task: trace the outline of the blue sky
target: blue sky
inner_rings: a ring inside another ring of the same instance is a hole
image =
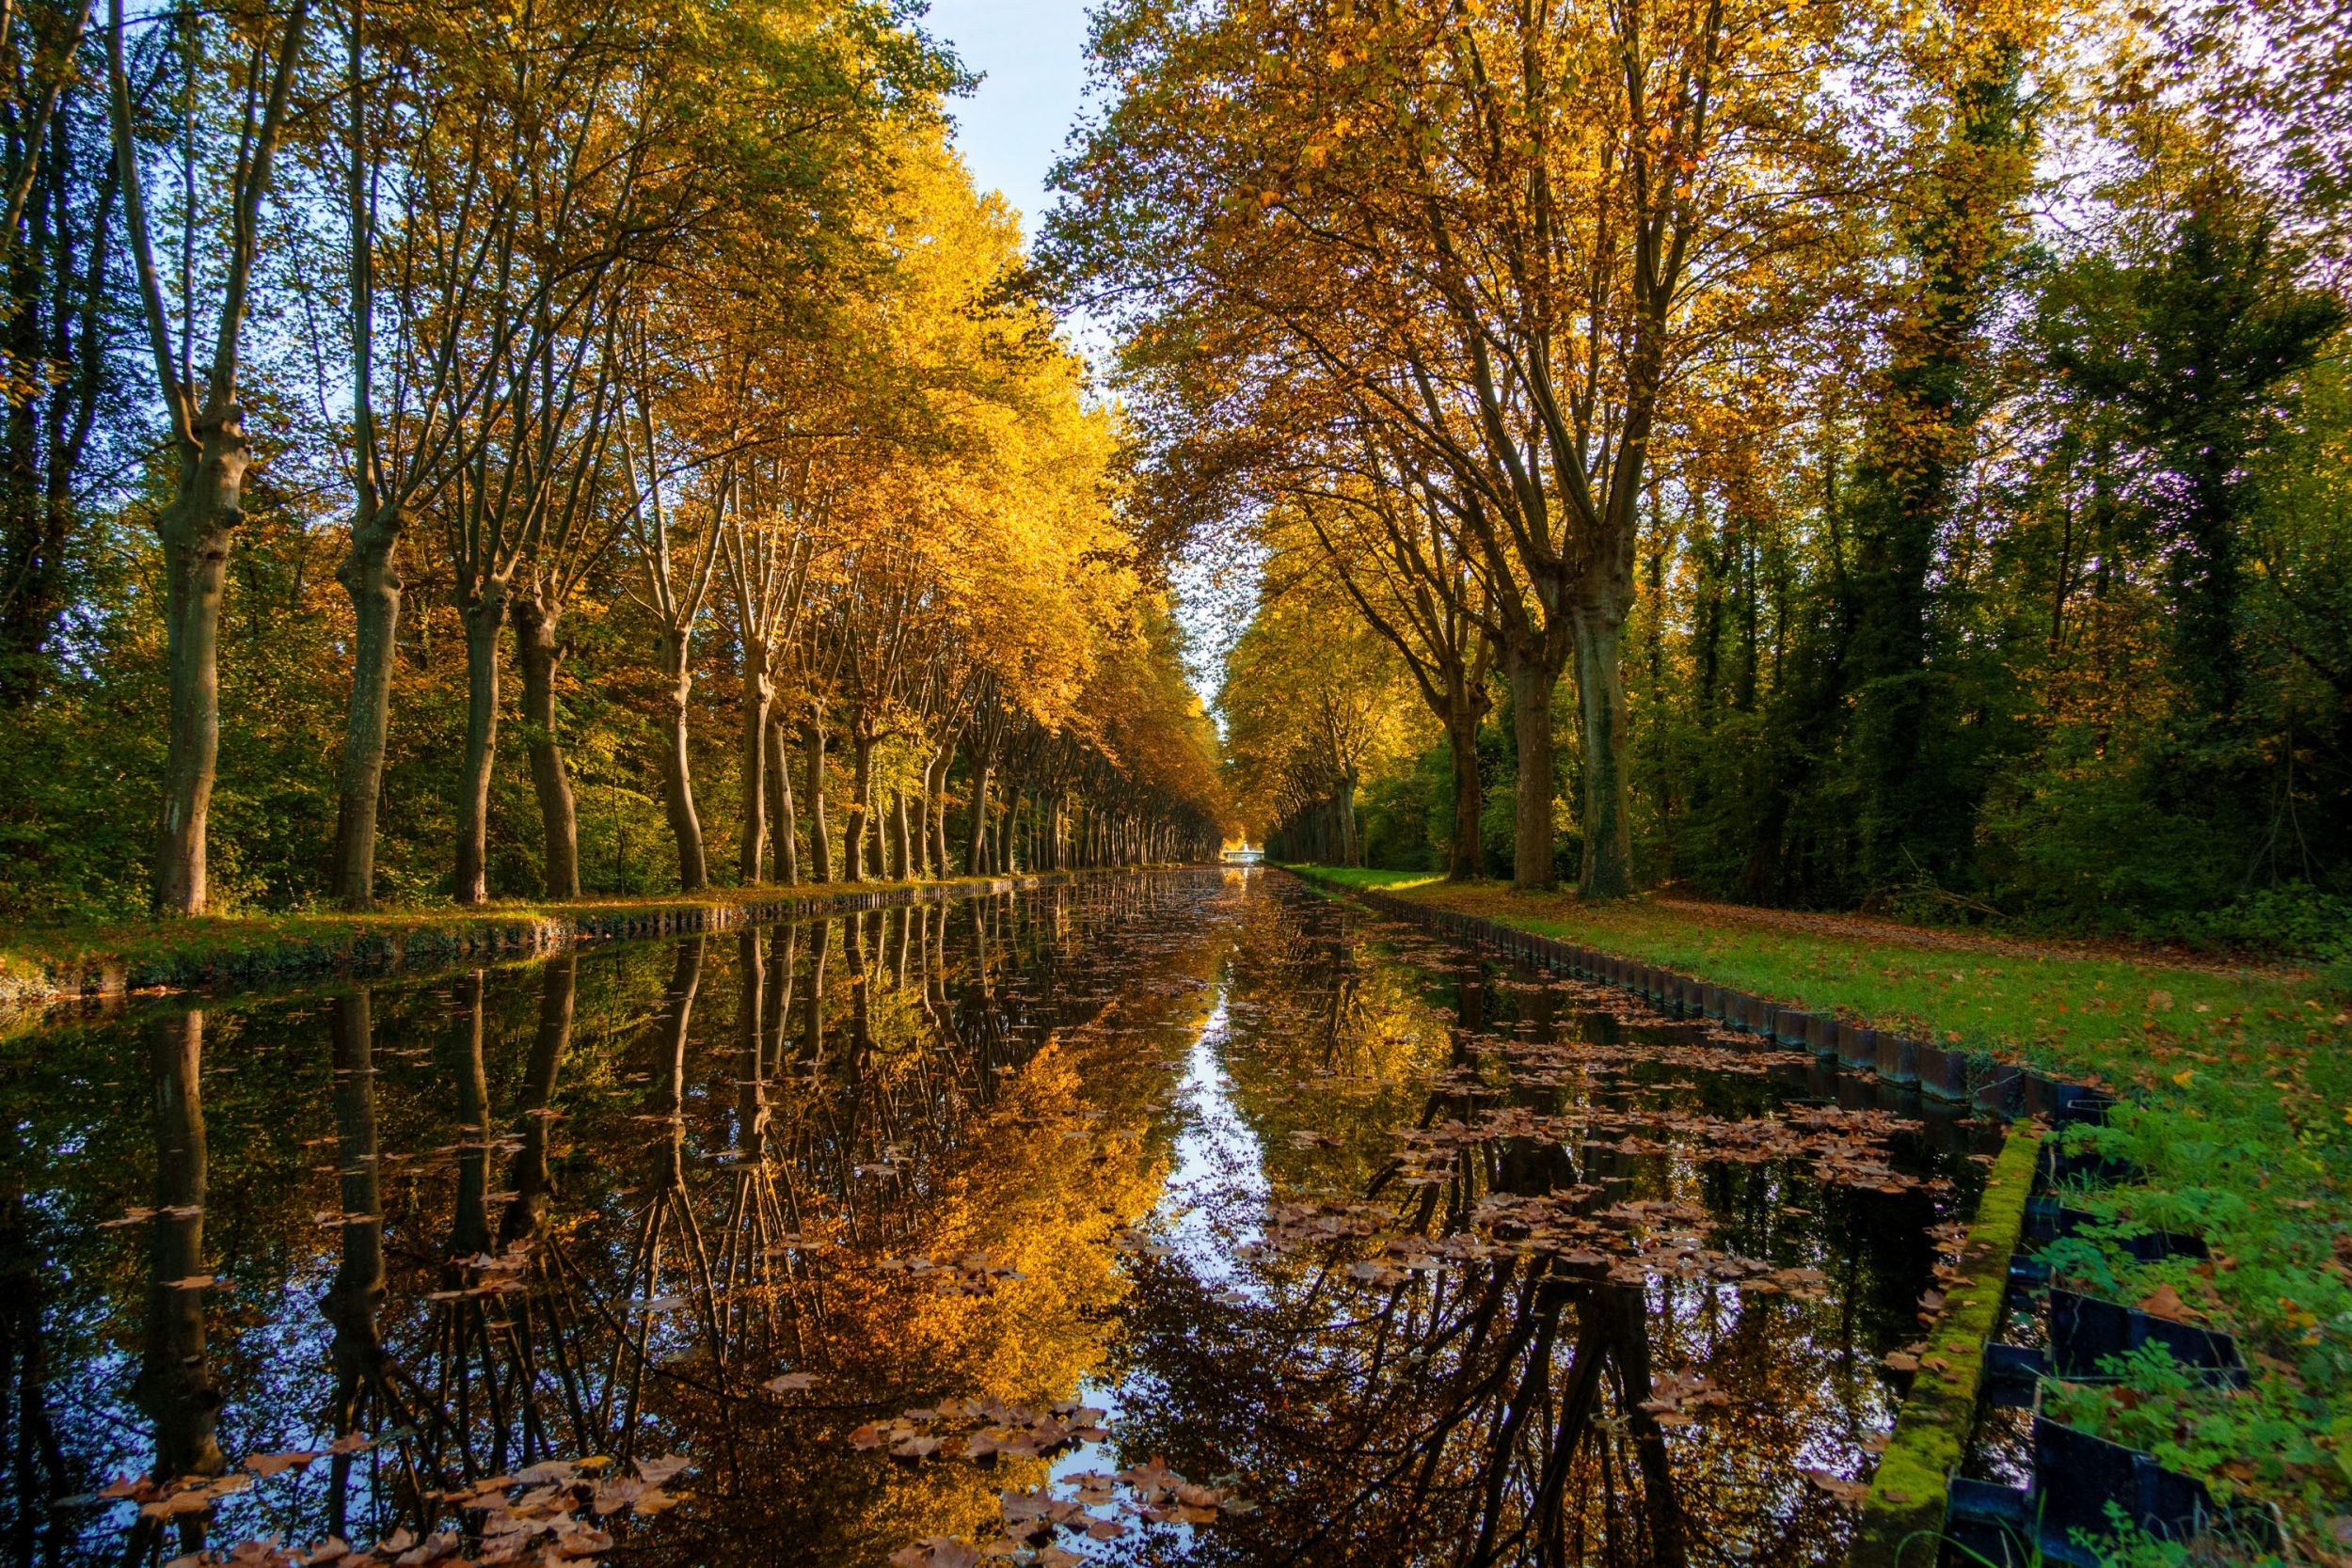
[[[968,69],[984,76],[976,93],[950,105],[957,126],[955,140],[980,188],[999,190],[1022,215],[1025,233],[1033,240],[1048,205],[1045,180],[1080,109],[1085,87],[1088,24],[1084,0],[932,0],[925,26],[933,36],[952,44]],[[1254,571],[1245,563],[1236,578],[1231,564],[1189,560],[1176,567],[1178,616],[1190,634],[1189,673],[1204,702],[1214,698],[1223,651],[1239,627],[1254,591]],[[1109,347],[1101,326],[1083,319],[1066,319],[1064,328],[1078,350],[1099,368]]]
[[[1043,183],[1079,108],[1084,86],[1088,23],[1083,0],[932,0],[925,26],[935,36],[953,44],[968,69],[984,75],[977,93],[950,106],[957,123],[956,141],[981,189],[999,189],[1023,215],[1025,231],[1033,237],[1047,203]]]

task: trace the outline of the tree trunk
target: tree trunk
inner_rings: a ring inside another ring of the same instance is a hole
[[[951,741],[942,745],[932,758],[926,773],[926,801],[924,809],[925,852],[932,876],[945,879],[952,875],[949,855],[946,820],[946,791],[956,748]]]
[[[681,892],[703,892],[708,885],[707,858],[691,786],[690,742],[690,707],[691,667],[685,637],[665,632],[658,640],[658,656],[669,687],[665,694],[666,746],[663,760],[663,791],[665,807],[676,845]]]
[[[1354,805],[1357,782],[1353,774],[1343,774],[1340,780],[1335,801],[1338,821],[1341,864],[1352,868],[1359,864],[1360,858]]]
[[[914,792],[911,809],[911,847],[914,875],[920,878],[935,875],[930,863],[930,800],[931,768],[927,762],[920,788]]]
[[[898,881],[911,880],[914,875],[912,860],[910,824],[907,791],[894,788],[891,822],[891,878]]]
[[[787,762],[787,746],[783,722],[771,710],[767,728],[768,769],[771,790],[771,832],[777,879],[787,885],[797,885],[801,879],[797,840],[796,800]]]
[[[500,685],[498,663],[500,637],[507,617],[507,584],[493,579],[473,602],[461,607],[466,628],[469,677],[466,742],[458,805],[458,830],[453,895],[460,905],[479,905],[486,901],[486,817],[499,721]]]
[[[1557,674],[1530,654],[1508,659],[1518,760],[1515,806],[1515,887],[1524,890],[1550,887],[1555,881],[1553,841],[1554,745],[1549,706]]]
[[[987,860],[987,801],[993,766],[988,759],[976,759],[967,823],[967,875],[987,875],[990,869]]]
[[[395,510],[378,509],[354,518],[349,550],[337,574],[352,602],[356,623],[353,679],[339,783],[339,806],[332,892],[341,906],[361,911],[373,907],[373,877],[381,792],[388,743],[390,693],[396,660],[396,637],[404,585],[393,555],[403,519]]]
[[[868,869],[867,850],[872,830],[872,738],[854,727],[851,734],[852,754],[852,795],[845,835],[845,874],[848,880],[855,883],[866,879]]]
[[[762,881],[768,825],[766,820],[768,741],[772,689],[764,652],[744,640],[739,753],[741,802],[741,827],[739,844],[739,885],[749,887]]]
[[[1447,879],[1455,882],[1477,879],[1482,868],[1483,787],[1476,747],[1477,715],[1468,703],[1456,705],[1447,716],[1454,790],[1454,816]]]
[[[1008,791],[999,837],[998,870],[1005,874],[1016,874],[1026,867],[1020,855],[1023,831],[1023,810],[1025,803],[1024,786],[1016,782]]]
[[[547,896],[560,901],[580,897],[576,803],[557,735],[554,685],[561,656],[557,634],[560,610],[527,594],[514,605],[518,658],[522,675],[522,714],[526,727],[528,755],[542,819],[544,848],[543,886]]]
[[[808,831],[812,879],[819,884],[833,881],[832,854],[826,813],[825,784],[825,756],[826,743],[821,709],[813,705],[805,728],[805,751]]]
[[[183,451],[178,492],[157,519],[167,581],[166,611],[169,692],[167,744],[153,870],[152,907],[158,914],[201,914],[207,908],[207,833],[210,799],[215,777],[219,730],[217,671],[218,626],[227,559],[236,527],[244,521],[240,496],[250,451],[242,432],[242,409],[233,403],[205,414],[197,423],[197,444]]]
[[[1579,895],[1590,899],[1627,897],[1633,890],[1625,764],[1628,715],[1620,646],[1622,617],[1605,610],[1580,611],[1574,621],[1581,714],[1583,773],[1583,849]]]

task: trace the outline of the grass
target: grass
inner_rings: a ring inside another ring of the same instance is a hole
[[[1446,884],[1429,874],[1297,867],[1304,876],[1343,888],[1375,888],[1689,974],[1791,1005],[2043,1067],[2125,1094],[2106,1127],[2068,1135],[2132,1163],[2137,1180],[2068,1197],[2108,1223],[2054,1248],[2053,1261],[2101,1294],[2138,1304],[2169,1288],[2196,1320],[2237,1336],[2255,1378],[2244,1392],[2201,1388],[2160,1357],[2138,1357],[2115,1369],[2123,1381],[2110,1388],[2065,1390],[2058,1401],[2070,1419],[2153,1452],[2166,1464],[2201,1477],[2223,1501],[2279,1506],[2300,1560],[2352,1563],[2352,1019],[2325,980],[2291,972],[2189,967],[2155,957],[2067,952],[2023,954],[1924,944],[1881,927],[1831,931],[1766,926],[1646,898],[1587,906],[1566,894],[1521,894],[1499,883]],[[2212,1258],[2137,1263],[2122,1241],[2140,1227],[2202,1235]]]

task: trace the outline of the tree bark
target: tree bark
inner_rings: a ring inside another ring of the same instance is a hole
[[[869,871],[867,850],[874,824],[871,800],[873,739],[853,726],[851,735],[852,755],[852,795],[845,835],[845,876],[850,882],[866,880]]]
[[[1518,761],[1515,804],[1515,887],[1524,890],[1551,887],[1556,879],[1553,847],[1554,742],[1549,707],[1557,675],[1532,655],[1507,655]]]
[[[522,685],[522,715],[526,728],[527,750],[542,822],[544,852],[543,885],[547,897],[566,901],[580,897],[577,807],[558,736],[554,686],[562,656],[557,634],[561,610],[528,593],[513,604]]]
[[[393,556],[403,520],[396,511],[364,508],[353,517],[350,548],[337,574],[351,600],[355,618],[353,681],[339,782],[338,820],[332,891],[342,907],[359,911],[373,907],[373,876],[382,784],[388,744],[390,694],[397,656],[396,640],[404,583]]]
[[[458,830],[453,895],[460,905],[479,905],[486,901],[486,826],[488,799],[497,738],[500,702],[499,641],[507,618],[507,584],[494,578],[472,602],[462,607],[467,641],[469,677],[466,744],[458,804]]]
[[[1622,615],[1604,608],[1578,612],[1574,623],[1582,725],[1583,793],[1583,847],[1579,895],[1591,900],[1628,896],[1633,890],[1626,768],[1628,711],[1621,656]]]
[[[987,859],[988,844],[987,834],[988,823],[987,800],[993,774],[993,763],[984,759],[976,759],[967,825],[967,861],[965,869],[968,875],[987,875],[992,869]]]
[[[1022,817],[1025,790],[1015,774],[1016,782],[1009,788],[999,833],[996,869],[1005,874],[1014,874],[1024,869],[1025,863],[1021,859],[1022,838]]]
[[[160,914],[201,914],[208,906],[208,809],[215,777],[219,732],[217,673],[218,625],[227,559],[236,528],[243,522],[242,481],[250,459],[239,404],[208,410],[196,425],[196,446],[184,450],[178,492],[156,520],[165,566],[169,708],[167,754],[153,871],[152,908]]]
[[[801,879],[797,836],[797,804],[787,762],[787,751],[783,722],[771,709],[767,728],[768,769],[771,790],[771,832],[774,848],[774,862],[777,879],[787,885],[797,885]]]
[[[946,790],[956,749],[952,740],[938,748],[926,769],[923,817],[923,844],[930,875],[942,879],[951,876],[946,825]]]
[[[826,743],[821,708],[812,705],[804,730],[808,829],[812,881],[826,883],[834,880],[825,794]]]
[[[904,881],[912,879],[914,873],[911,847],[910,825],[907,791],[894,788],[891,822],[891,875],[894,880]]]
[[[910,810],[911,827],[912,874],[917,878],[935,875],[930,861],[930,767],[927,764],[920,787],[914,792]]]
[[[664,695],[666,739],[662,765],[664,805],[676,846],[681,892],[703,892],[708,884],[707,850],[692,791],[690,745],[690,706],[691,670],[685,638],[664,632],[658,640],[658,657],[669,687]]]
[[[766,823],[768,736],[773,690],[764,653],[745,639],[739,756],[741,774],[741,827],[739,845],[739,885],[749,887],[762,881],[767,829]]]

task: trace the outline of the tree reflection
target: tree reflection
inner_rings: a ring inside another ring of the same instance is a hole
[[[149,1273],[146,1335],[135,1390],[155,1433],[151,1478],[158,1482],[221,1475],[228,1466],[215,1433],[221,1399],[209,1364],[205,1311],[204,1228],[208,1177],[200,1075],[204,1014],[191,1009],[156,1020],[146,1028],[156,1156],[152,1218],[149,1224]],[[197,1551],[202,1542],[207,1513],[199,1508],[161,1520],[142,1512],[126,1556],[135,1561],[159,1547],[161,1532],[176,1528],[182,1552]]]
[[[183,1013],[142,1035],[154,1193],[113,1192],[101,1212],[152,1201],[139,1271],[119,1271],[121,1333],[156,1476],[215,1475],[260,1443],[326,1452],[308,1471],[104,1543],[150,1558],[277,1528],[298,1540],[460,1528],[449,1495],[548,1461],[692,1455],[691,1497],[659,1521],[616,1514],[608,1527],[632,1562],[882,1561],[923,1534],[994,1532],[1000,1492],[1043,1481],[1044,1459],[897,1465],[847,1444],[851,1427],[956,1400],[1116,1404],[1106,1469],[1161,1455],[1203,1482],[1237,1474],[1259,1512],[1114,1553],[1230,1561],[1663,1564],[1834,1559],[1846,1525],[1801,1467],[1851,1452],[1885,1403],[1870,1348],[1917,1289],[1902,1196],[1827,1190],[1798,1157],[1735,1163],[1625,1133],[1629,1116],[1737,1118],[1790,1091],[1643,1056],[1651,1025],[1612,1018],[1597,998],[1430,952],[1431,970],[1404,965],[1327,906],[1229,884],[1138,879],[1068,896],[920,906],[340,993],[285,1025],[293,1053],[319,1035],[315,1186],[254,1155],[303,1112],[258,1075],[215,1078],[210,1172],[198,1073],[202,1018]],[[1645,1268],[1497,1228],[1517,1202],[1572,1230],[1643,1203],[1695,1213],[1749,1257],[1836,1272],[1821,1301],[1753,1293],[1663,1260]],[[1240,1198],[1184,1221],[1168,1180],[1200,1145],[1170,1099],[1175,1085],[1220,1096]],[[207,1190],[225,1214],[300,1217],[228,1256],[235,1299],[204,1290]],[[1344,1222],[1332,1245],[1290,1247],[1268,1214],[1317,1205]],[[294,1285],[318,1303],[314,1335],[247,1331]],[[1724,1398],[1694,1421],[1681,1403],[1702,1374]],[[1147,1251],[1137,1236],[1189,1225],[1180,1246]],[[81,1409],[123,1396],[84,1381]],[[11,1328],[19,1365],[40,1349]]]
[[[379,1323],[387,1291],[371,995],[361,987],[335,1000],[330,1024],[341,1248],[336,1273],[320,1307],[332,1329],[332,1389],[326,1425],[335,1441],[330,1447],[327,1534],[348,1538],[356,1440],[411,1420],[405,1401],[392,1380]]]
[[[61,1442],[49,1398],[49,1337],[45,1322],[48,1301],[24,1189],[11,1179],[0,1192],[0,1513],[7,1517],[6,1542],[10,1560],[29,1566],[40,1554],[55,1559],[62,1548],[64,1518],[53,1509],[54,1500],[72,1493],[74,1472]]]
[[[1464,963],[1434,997],[1398,979],[1328,917],[1275,906],[1244,929],[1233,1006],[1248,1022],[1224,1048],[1235,1097],[1262,1130],[1277,1195],[1327,1192],[1352,1162],[1319,1132],[1374,1116],[1433,1134],[1369,1173],[1354,1198],[1309,1203],[1341,1236],[1386,1241],[1386,1256],[1354,1263],[1358,1250],[1273,1242],[1257,1249],[1255,1291],[1215,1288],[1184,1260],[1144,1261],[1127,1356],[1153,1370],[1129,1412],[1128,1451],[1165,1451],[1189,1474],[1241,1468],[1279,1499],[1252,1519],[1202,1535],[1195,1554],[1216,1560],[1670,1565],[1699,1560],[1797,1564],[1836,1560],[1849,1524],[1801,1468],[1858,1442],[1871,1356],[1855,1363],[1861,1278],[1828,1306],[1677,1275],[1670,1249],[1647,1276],[1574,1246],[1495,1243],[1479,1217],[1494,1196],[1542,1198],[1545,1214],[1566,1228],[1630,1201],[1676,1202],[1734,1233],[1804,1197],[1826,1211],[1856,1204],[1795,1158],[1747,1164],[1632,1152],[1613,1137],[1475,1135],[1515,1110],[1566,1125],[1631,1114],[1747,1114],[1767,1101],[1762,1081],[1655,1070],[1618,1019],[1549,981]],[[1804,1243],[1792,1218],[1751,1242],[1792,1264],[1850,1259],[1872,1281],[1909,1243],[1852,1222]],[[1379,1085],[1418,1079],[1433,1086],[1414,1104]],[[1865,1197],[1920,1209],[1910,1234],[1930,1223],[1923,1197]],[[1707,1419],[1681,1405],[1704,1373]]]

